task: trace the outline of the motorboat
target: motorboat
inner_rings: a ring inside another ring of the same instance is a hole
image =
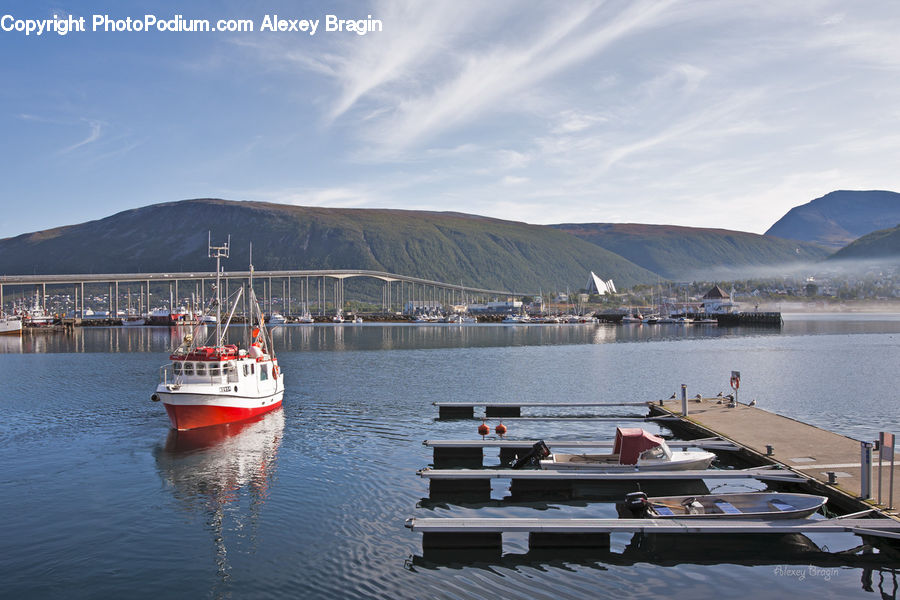
[[[0,335],[15,335],[22,336],[22,320],[20,316],[16,315],[10,315],[0,314]]]
[[[336,314],[332,317],[332,321],[335,323],[343,323],[344,319],[342,314],[340,310],[338,310]]]
[[[281,314],[276,312],[271,314],[268,320],[269,324],[272,325],[282,324],[286,323],[286,318]]]
[[[243,288],[238,290],[224,328],[221,323],[220,272],[220,259],[229,257],[230,238],[223,246],[209,246],[209,257],[216,257],[217,277],[215,307],[216,317],[215,338],[201,344],[199,334],[207,328],[199,324],[183,337],[181,344],[168,356],[171,362],[160,369],[160,381],[151,399],[163,403],[174,429],[187,430],[240,421],[266,413],[281,406],[284,392],[284,374],[280,369],[274,351],[271,336],[266,327],[253,287],[253,266],[251,262],[249,292],[250,317],[246,347],[225,343],[227,332],[243,292]]]
[[[713,453],[701,450],[686,450],[673,452],[662,438],[639,428],[617,428],[613,454],[570,454],[554,452],[540,462],[540,468],[550,470],[585,470],[609,472],[643,470],[661,471],[707,469],[715,457]]]
[[[303,324],[311,324],[315,322],[315,321],[311,314],[308,311],[303,313],[299,318],[298,316],[297,322]]]
[[[827,503],[827,497],[823,496],[798,493],[758,492],[742,493],[729,493],[693,496],[648,497],[642,492],[627,493],[624,507],[631,516],[653,518],[709,518],[770,520],[807,518]]]

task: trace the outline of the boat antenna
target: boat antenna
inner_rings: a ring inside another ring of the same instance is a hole
[[[216,259],[216,347],[223,346],[221,323],[221,295],[220,291],[221,269],[220,262],[222,258],[229,258],[230,248],[230,234],[223,246],[213,246],[211,242],[211,232],[208,232],[208,257]]]

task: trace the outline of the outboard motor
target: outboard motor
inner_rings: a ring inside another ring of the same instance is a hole
[[[542,439],[540,440],[533,445],[531,450],[515,462],[512,467],[514,469],[519,469],[525,466],[537,466],[540,460],[549,456],[550,452],[549,448]]]
[[[648,515],[650,503],[645,492],[633,492],[626,494],[625,500],[625,507],[636,517],[644,517]]]

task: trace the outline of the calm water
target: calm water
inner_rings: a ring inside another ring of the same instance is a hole
[[[0,542],[0,597],[57,598],[131,597],[478,598],[690,597],[740,598],[773,594],[842,598],[897,598],[897,574],[881,567],[815,565],[785,554],[777,545],[652,547],[626,535],[612,535],[611,554],[599,557],[570,552],[543,555],[528,551],[526,537],[507,536],[502,557],[423,555],[420,536],[402,527],[409,516],[613,517],[616,511],[609,502],[511,502],[499,481],[489,502],[463,504],[428,500],[428,485],[414,473],[432,461],[423,439],[475,438],[474,421],[437,421],[433,400],[640,401],[668,397],[684,382],[690,394],[726,391],[731,370],[742,371],[742,399],[756,398],[760,406],[862,439],[874,439],[881,430],[900,432],[895,376],[900,356],[900,316],[893,315],[788,316],[782,331],[665,326],[288,326],[275,332],[287,388],[283,409],[245,426],[184,435],[170,432],[163,408],[149,400],[172,337],[166,328],[88,328],[71,335],[28,335],[22,340],[0,339],[0,376],[5,384],[0,404],[0,513],[7,516]],[[611,438],[615,424],[586,421],[508,420],[511,437]],[[819,536],[809,542],[832,552],[857,547],[861,539],[847,535]],[[737,482],[724,489],[759,488]]]

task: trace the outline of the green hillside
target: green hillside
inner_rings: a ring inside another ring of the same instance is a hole
[[[658,225],[630,224],[597,224],[561,224],[552,226],[620,255],[645,268],[672,280],[686,280],[731,277],[751,271],[757,272],[770,268],[779,268],[792,263],[817,261],[827,257],[828,251],[813,244],[730,230]]]
[[[491,289],[530,291],[584,287],[592,270],[625,286],[657,280],[657,275],[611,252],[553,228],[460,214],[395,210],[317,208],[212,199],[195,199],[161,204],[125,211],[103,219],[0,240],[0,274],[156,272],[210,270],[212,262],[206,257],[207,231],[211,231],[215,242],[231,234],[233,253],[224,268],[243,271],[249,262],[248,249],[252,240],[254,266],[260,270],[303,269],[372,269]]]
[[[834,261],[845,260],[890,259],[894,261],[900,261],[900,225],[894,227],[873,232],[858,239],[830,256],[829,259]]]

